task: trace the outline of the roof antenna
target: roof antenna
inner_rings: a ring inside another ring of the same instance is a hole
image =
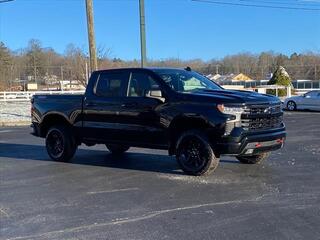
[[[192,69],[188,66],[184,69],[187,71],[192,71]]]

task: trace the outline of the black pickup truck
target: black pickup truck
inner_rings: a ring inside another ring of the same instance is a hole
[[[89,146],[96,144],[104,144],[114,154],[121,154],[128,150],[131,146],[138,147],[164,149],[168,150],[169,155],[175,155],[180,166],[186,173],[194,175],[202,175],[213,171],[218,166],[220,155],[233,155],[242,163],[251,164],[258,163],[268,157],[270,151],[279,149],[283,146],[286,135],[281,104],[278,98],[253,92],[226,90],[205,77],[189,68],[183,69],[161,68],[128,68],[122,69],[104,70],[93,72],[84,95],[35,95],[32,100],[32,119],[33,135],[45,138],[46,148],[50,157],[57,161],[69,161],[75,153],[78,146],[83,143]]]

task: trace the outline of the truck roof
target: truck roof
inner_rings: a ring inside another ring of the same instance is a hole
[[[103,69],[95,71],[93,72],[99,72],[110,71],[125,70],[123,71],[139,70],[149,70],[153,71],[161,69],[166,70],[186,70],[182,68],[166,67],[147,67],[143,68],[139,67],[132,67],[130,68],[119,68],[107,69]]]

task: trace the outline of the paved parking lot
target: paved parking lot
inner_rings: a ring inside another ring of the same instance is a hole
[[[134,149],[119,158],[111,156],[103,145],[91,148],[81,147],[71,163],[59,163],[50,161],[46,153],[43,140],[29,135],[30,129],[26,127],[12,128],[0,128],[0,162],[1,190],[0,195],[1,239],[269,239],[320,239],[320,114],[307,112],[285,113],[288,135],[286,148],[272,154],[269,160],[259,165],[240,165],[234,158],[222,156],[220,166],[210,177],[193,177],[184,175],[179,169],[173,157],[168,157],[165,151]]]

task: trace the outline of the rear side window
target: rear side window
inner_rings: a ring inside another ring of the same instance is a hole
[[[125,95],[125,88],[128,78],[128,74],[126,73],[101,73],[96,84],[95,90],[95,94],[98,96],[107,97],[120,97]]]

